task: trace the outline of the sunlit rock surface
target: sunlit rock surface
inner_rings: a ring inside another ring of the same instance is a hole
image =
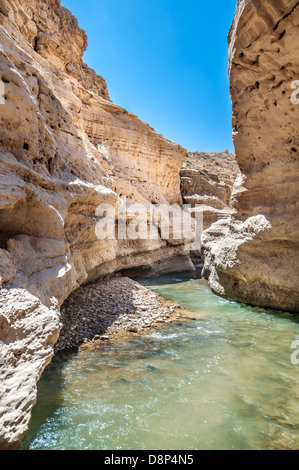
[[[104,79],[83,63],[82,57],[87,45],[86,35],[70,12],[61,6],[59,0],[2,0],[0,6],[0,76],[4,89],[4,104],[0,105],[0,338],[1,357],[0,448],[17,448],[25,435],[36,396],[36,382],[53,355],[53,349],[61,331],[60,307],[69,294],[82,284],[113,274],[127,272],[160,272],[195,269],[185,243],[193,240],[194,234],[180,240],[162,239],[159,234],[159,222],[156,228],[157,236],[156,240],[99,240],[96,235],[96,207],[108,203],[118,213],[121,197],[126,197],[129,203],[143,203],[149,212],[153,203],[182,204],[180,189],[180,170],[187,152],[178,145],[167,140],[135,116],[111,102]]]
[[[204,276],[209,279],[211,288],[220,295],[250,304],[295,312],[299,312],[299,213],[298,209],[299,191],[299,163],[298,159],[299,143],[299,103],[298,96],[299,62],[298,49],[299,29],[299,2],[292,0],[263,1],[251,0],[240,0],[237,5],[236,13],[229,36],[229,66],[233,112],[233,130],[236,158],[242,174],[235,187],[232,201],[235,211],[228,224],[219,221],[206,231],[204,236],[205,262]]]

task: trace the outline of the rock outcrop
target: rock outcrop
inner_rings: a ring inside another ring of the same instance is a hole
[[[153,203],[177,204],[177,211],[181,211],[180,171],[186,152],[178,145],[167,140],[135,116],[111,102],[104,79],[83,63],[82,56],[87,44],[86,36],[71,13],[60,5],[60,0],[2,0],[0,6],[0,80],[4,87],[3,102],[0,106],[0,341],[1,394],[0,411],[0,449],[13,449],[18,447],[26,433],[32,408],[36,399],[36,384],[42,372],[53,356],[53,351],[61,330],[60,307],[69,294],[83,284],[113,274],[144,270],[148,272],[157,272],[195,269],[184,243],[193,240],[194,234],[182,240],[162,239],[157,221],[155,240],[98,239],[95,227],[101,218],[96,212],[99,205],[108,204],[118,213],[124,196],[131,203],[142,203],[150,213]]]
[[[299,312],[299,207],[299,136],[299,100],[295,98],[298,94],[299,64],[298,52],[299,26],[299,2],[294,0],[269,0],[261,2],[256,0],[239,0],[229,38],[229,67],[233,108],[233,130],[236,158],[242,174],[234,188],[233,203],[235,211],[228,224],[218,221],[204,234],[205,263],[204,276],[209,279],[211,288],[219,295],[250,304],[293,312]]]
[[[189,153],[183,165],[181,172],[181,190],[184,203],[189,204],[194,208],[203,212],[203,226],[204,230],[208,229],[212,224],[220,219],[227,218],[232,211],[231,206],[231,198],[234,184],[237,178],[241,174],[235,159],[235,155],[226,151],[219,153],[213,153],[197,152]]]
[[[202,226],[201,228],[204,232],[214,223],[220,220],[226,223],[233,212],[231,204],[231,200],[234,184],[238,176],[240,176],[240,171],[235,159],[235,155],[228,152],[230,151],[225,151],[220,153],[214,153],[198,152],[188,153],[181,172],[181,190],[184,203],[191,205],[191,213],[199,222]],[[204,260],[202,249],[191,253],[193,261],[198,268],[203,266]],[[202,214],[201,221],[197,214]]]

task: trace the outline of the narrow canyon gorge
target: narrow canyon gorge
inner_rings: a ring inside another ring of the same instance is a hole
[[[298,151],[299,105],[292,101],[292,83],[299,78],[298,40],[299,2],[288,0],[239,0],[229,38],[229,68],[233,109],[233,133],[236,156],[227,151],[220,153],[188,152],[184,148],[161,135],[137,117],[111,101],[105,80],[83,62],[83,54],[87,47],[87,37],[74,16],[56,0],[0,0],[0,78],[4,86],[3,102],[0,106],[0,360],[1,381],[0,418],[0,449],[18,449],[26,435],[37,393],[37,383],[53,356],[66,320],[65,312],[74,310],[71,303],[86,285],[92,291],[95,282],[101,281],[101,290],[111,279],[141,275],[202,270],[213,292],[220,296],[253,305],[299,313],[299,280]],[[97,238],[96,227],[103,216],[96,209],[106,205],[115,209],[117,227],[121,222],[120,209],[125,198],[128,205],[145,207],[147,222],[155,205],[174,206],[180,216],[189,217],[191,231],[178,238],[173,236],[175,227],[171,226],[169,237],[161,237],[161,217],[156,218],[154,226],[155,237],[141,239]],[[197,213],[203,216],[203,247],[194,249]],[[183,211],[183,204],[191,205],[190,215]],[[171,313],[165,309],[166,322]]]

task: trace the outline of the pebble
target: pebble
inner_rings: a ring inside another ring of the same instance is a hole
[[[139,333],[150,328],[156,328],[162,324],[168,324],[178,319],[180,306],[172,304],[139,283],[129,278],[115,278],[98,282],[83,286],[72,293],[64,303],[61,309],[61,319],[63,326],[59,339],[55,347],[55,352],[76,349],[91,342],[104,340],[106,341],[125,334]]]

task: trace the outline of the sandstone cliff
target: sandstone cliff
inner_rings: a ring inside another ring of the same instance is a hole
[[[295,312],[299,312],[299,214],[298,210],[299,190],[298,132],[299,126],[299,104],[294,98],[294,88],[299,77],[298,43],[299,39],[299,2],[294,0],[269,0],[261,2],[256,0],[239,0],[229,38],[229,67],[233,108],[233,130],[236,158],[242,174],[235,187],[233,197],[235,212],[230,219],[229,224],[217,222],[205,234],[204,246],[206,259],[204,273],[214,291],[223,296],[250,304]]]
[[[183,199],[186,204],[190,204],[193,207],[203,211],[204,231],[208,228],[215,222],[220,219],[227,218],[232,211],[231,206],[231,198],[234,184],[240,173],[240,171],[235,159],[235,155],[226,151],[219,153],[211,153],[199,152],[189,153],[183,165],[181,172],[181,190]]]
[[[131,203],[143,203],[150,211],[151,203],[181,204],[180,185],[180,170],[185,157],[185,150],[161,136],[135,116],[111,102],[104,79],[83,63],[82,56],[87,44],[86,36],[71,13],[60,5],[60,0],[0,0],[0,78],[4,86],[4,102],[0,107],[0,333],[1,362],[0,448],[17,448],[26,433],[31,411],[36,399],[36,383],[45,367],[50,361],[62,326],[60,322],[60,306],[70,293],[82,284],[115,273],[122,273],[132,269],[154,272],[194,269],[185,242],[193,239],[191,234],[188,240],[161,239],[158,225],[156,240],[99,240],[96,236],[96,206],[105,203],[112,205],[118,211],[121,196],[126,196]]]
[[[184,203],[192,206],[191,213],[201,226],[201,230],[206,231],[214,223],[220,220],[226,223],[233,212],[231,204],[232,193],[235,181],[240,174],[240,171],[235,159],[235,155],[225,151],[220,153],[194,152],[188,153],[181,171],[181,190]],[[201,249],[191,252],[192,260],[197,268],[202,268],[204,261],[203,251]],[[201,219],[197,216],[202,213]]]

